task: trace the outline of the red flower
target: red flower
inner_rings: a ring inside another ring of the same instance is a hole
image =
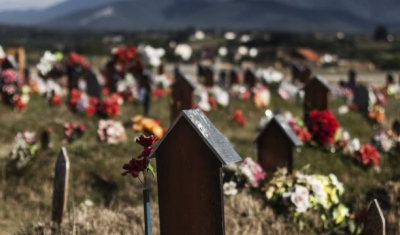
[[[130,174],[135,178],[139,176],[140,172],[145,170],[146,168],[146,160],[145,158],[139,159],[132,158],[129,162],[128,164],[124,164],[123,167],[124,170],[127,170],[120,175],[126,176],[128,173]]]
[[[333,114],[328,110],[321,111],[315,110],[313,110],[309,115],[309,119],[308,128],[310,131],[312,135],[314,140],[318,142],[320,144],[325,146],[326,145],[333,143],[334,139],[334,136],[336,132],[339,127],[339,124]]]
[[[362,146],[360,150],[355,152],[353,156],[356,160],[364,164],[365,165],[370,165],[373,167],[379,165],[380,159],[380,155],[376,148],[374,146],[367,144],[366,144]]]
[[[153,152],[154,148],[150,147],[144,147],[143,151],[142,152],[139,157],[143,157],[146,158]]]
[[[89,105],[86,110],[86,114],[90,117],[94,115],[96,111],[96,107],[92,105]]]
[[[13,101],[13,105],[19,110],[21,110],[25,108],[26,106],[26,104],[22,102],[22,97],[19,95],[15,97]]]
[[[215,98],[211,96],[209,96],[208,101],[214,111],[215,110],[217,109],[217,103]]]
[[[51,99],[51,105],[56,106],[57,106],[61,105],[62,101],[62,97],[60,95],[56,95],[56,94],[52,96]]]
[[[232,120],[243,126],[246,125],[246,121],[244,117],[243,112],[240,110],[236,110],[232,118]]]
[[[142,135],[140,137],[136,139],[136,143],[140,144],[141,145],[146,148],[150,147],[153,144],[157,141],[157,138],[153,135],[148,136]]]

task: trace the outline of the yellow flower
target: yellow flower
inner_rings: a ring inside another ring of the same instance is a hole
[[[336,224],[339,224],[344,221],[344,220],[349,214],[349,209],[342,204],[339,204],[337,208],[333,211],[333,217],[335,221]]]
[[[24,85],[22,88],[22,92],[23,94],[27,94],[30,93],[31,89],[28,85]]]

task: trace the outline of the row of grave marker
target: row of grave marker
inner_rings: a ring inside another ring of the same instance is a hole
[[[225,234],[224,217],[224,205],[222,183],[222,166],[226,164],[235,163],[242,160],[225,137],[221,135],[209,119],[199,109],[183,110],[171,126],[164,137],[160,141],[150,157],[156,156],[157,166],[158,193],[160,226],[161,234],[191,234],[195,235],[212,234]],[[56,160],[53,200],[52,220],[61,224],[66,205],[68,188],[69,160],[64,147]],[[377,235],[385,235],[385,220],[378,203],[375,199],[369,208],[365,221],[364,234]],[[283,130],[289,133],[289,127],[276,117],[266,126],[265,131],[260,134],[256,141],[260,141],[274,131]],[[291,136],[292,145],[300,144],[295,136]],[[288,142],[277,143],[285,149]],[[261,165],[264,166],[265,161],[260,160]],[[263,146],[261,146],[260,152],[264,151]],[[280,139],[274,136],[275,140]]]

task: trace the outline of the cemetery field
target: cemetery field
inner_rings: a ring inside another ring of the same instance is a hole
[[[136,234],[143,234],[142,187],[137,179],[121,176],[123,164],[140,153],[140,146],[134,143],[134,139],[141,134],[131,131],[131,117],[143,113],[140,105],[126,103],[122,107],[121,114],[114,119],[124,122],[128,137],[126,141],[115,146],[100,143],[97,139],[97,129],[99,118],[95,116],[89,118],[84,115],[74,114],[65,105],[49,108],[47,101],[38,95],[33,95],[27,109],[15,113],[7,106],[0,105],[0,222],[1,234],[34,234],[35,228],[40,232],[38,228],[49,222],[51,218],[52,193],[55,161],[61,147],[65,146],[68,152],[71,168],[67,212],[65,219],[64,229],[80,234],[110,234],[114,231]],[[397,197],[399,192],[400,184],[395,182],[400,180],[400,156],[382,156],[379,171],[353,163],[354,159],[314,147],[306,146],[296,149],[294,157],[294,169],[306,168],[307,173],[325,174],[334,173],[344,184],[343,202],[352,209],[357,210],[369,204],[372,199],[379,198],[387,222],[388,234],[399,229],[400,206]],[[305,226],[303,232],[298,230],[299,225],[263,204],[260,195],[240,195],[235,197],[225,197],[225,217],[227,234],[297,234],[319,234],[318,229]],[[247,122],[244,127],[232,122],[224,109],[205,113],[221,133],[227,137],[242,158],[248,157],[257,158],[253,142],[257,135],[260,118],[264,115],[265,109],[258,109],[250,101],[234,99],[231,108],[231,114],[237,109],[241,109]],[[39,132],[52,127],[51,148],[47,150],[40,150],[23,171],[6,171],[5,167],[16,133],[27,130]],[[331,109],[342,126],[354,137],[359,138],[361,142],[368,142],[376,130],[359,113],[351,112],[342,116],[338,114],[338,107],[345,102],[341,99],[331,100]],[[161,125],[167,129],[169,125],[169,98],[165,97],[157,99],[153,98],[150,112],[150,116],[161,121]],[[284,101],[279,96],[272,94],[269,110],[291,111],[293,115],[302,117],[302,102]],[[62,144],[64,122],[84,123],[85,131],[83,137],[70,144]],[[398,110],[399,99],[389,98],[386,107],[387,125],[400,116]],[[157,189],[155,179],[150,185],[152,195],[153,233],[158,234],[157,201]],[[86,222],[93,224],[92,230],[85,230],[79,224],[83,217],[88,218]]]

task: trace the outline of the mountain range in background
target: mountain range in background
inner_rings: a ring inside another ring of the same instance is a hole
[[[230,29],[234,30],[247,29],[258,29],[303,32],[319,31],[324,32],[372,32],[377,25],[384,25],[392,32],[400,32],[400,0],[267,0],[69,0],[43,10],[11,11],[0,12],[0,24],[35,26],[57,28],[82,28],[106,30],[121,30],[128,31],[151,30],[167,30],[184,29],[190,27],[209,29]]]

